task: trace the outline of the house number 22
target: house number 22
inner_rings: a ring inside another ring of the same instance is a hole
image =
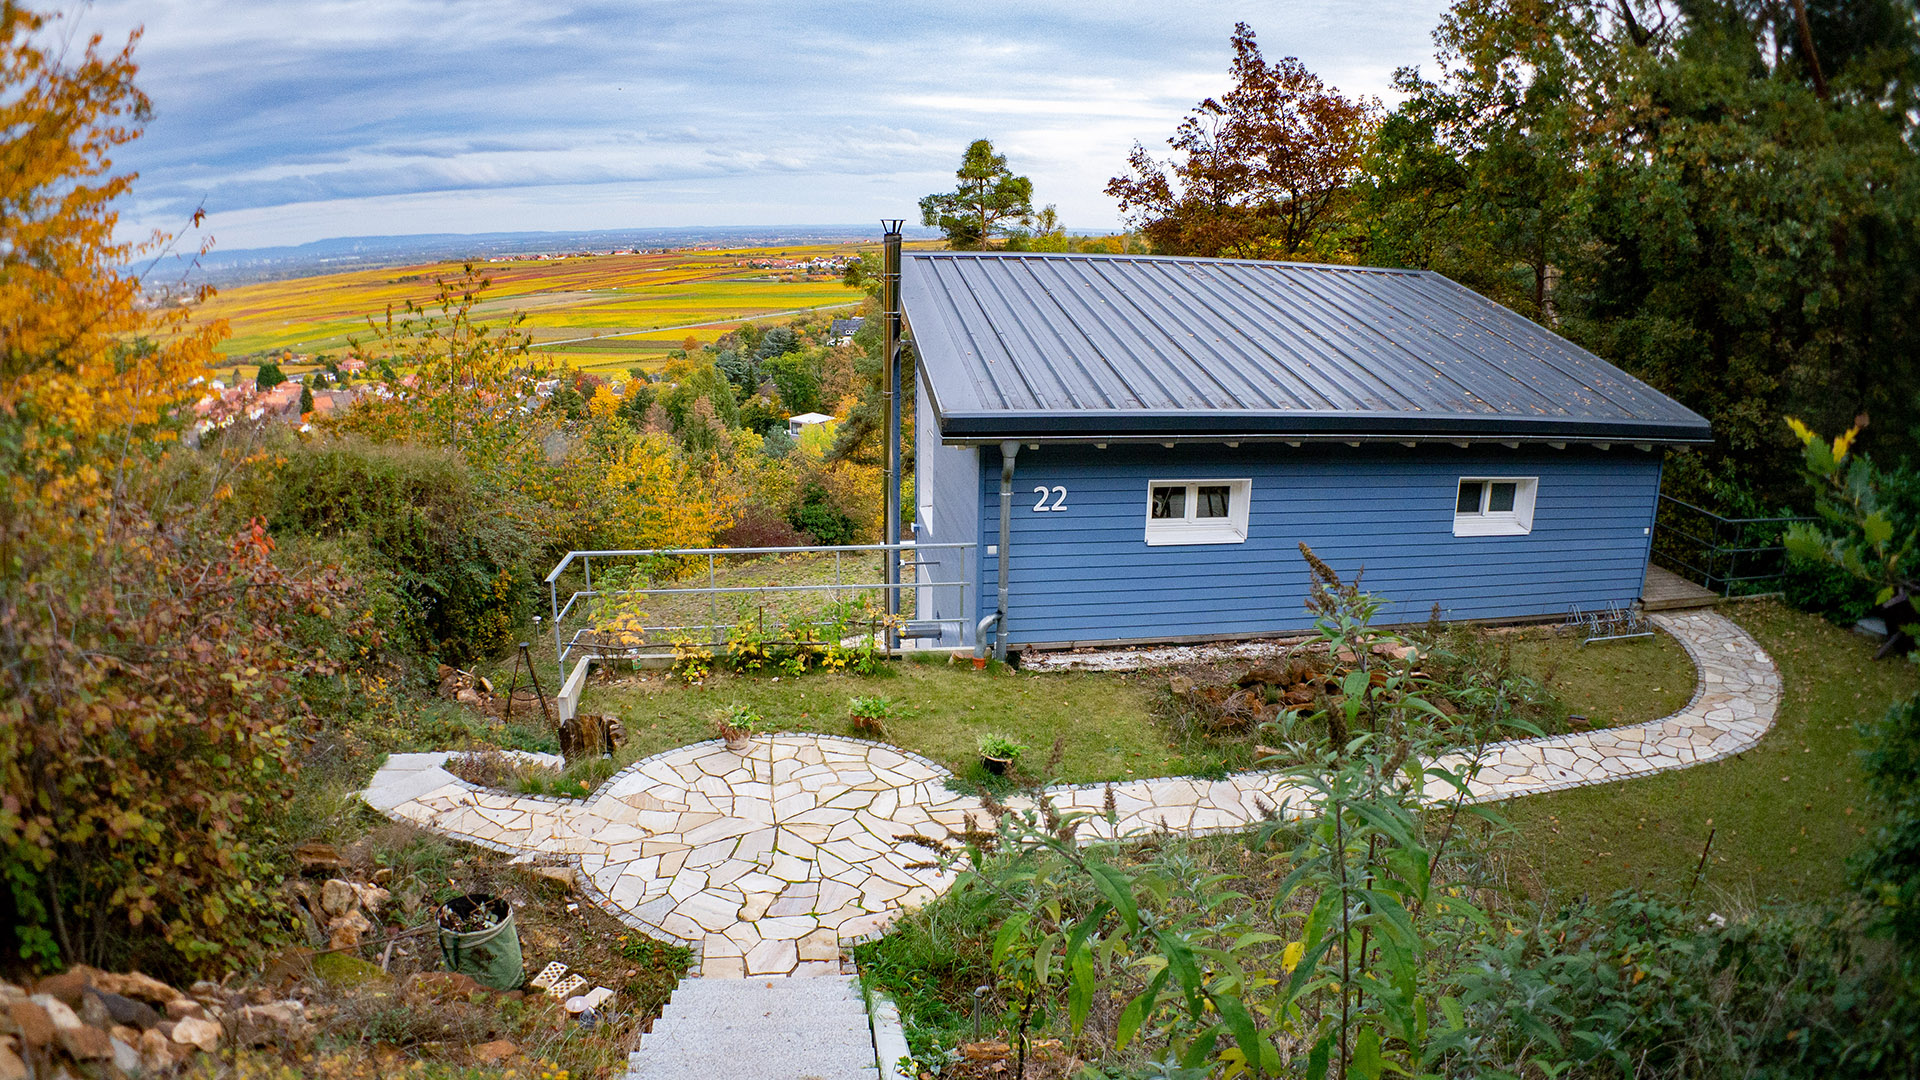
[[[1063,486],[1038,486],[1032,490],[1039,497],[1032,509],[1035,512],[1064,511],[1067,489]],[[1049,497],[1053,501],[1049,505]]]

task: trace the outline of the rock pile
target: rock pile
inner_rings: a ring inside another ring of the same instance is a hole
[[[125,1078],[172,1075],[187,1066],[197,1054],[214,1052],[221,1046],[301,1046],[312,1040],[312,1024],[305,1005],[297,1000],[276,1000],[262,989],[237,995],[212,982],[197,982],[185,992],[141,973],[112,973],[77,965],[66,972],[41,979],[30,989],[0,981],[0,1080],[79,1075]]]
[[[317,889],[307,881],[293,881],[287,886],[297,908],[309,919],[316,938],[325,938],[329,950],[344,950],[358,946],[378,925],[379,909],[392,895],[381,886],[329,877]]]

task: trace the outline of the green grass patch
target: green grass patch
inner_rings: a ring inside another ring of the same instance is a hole
[[[1032,748],[1018,764],[1028,776],[1067,782],[1088,782],[1216,772],[1219,762],[1201,746],[1189,753],[1171,746],[1149,716],[1148,676],[1077,673],[1021,673],[1005,668],[976,671],[965,661],[949,664],[943,660],[892,664],[884,675],[814,674],[792,677],[719,673],[691,687],[665,675],[636,675],[588,688],[581,710],[620,715],[630,738],[621,760],[634,760],[681,744],[713,738],[713,717],[730,705],[742,705],[765,717],[771,729],[871,738],[854,727],[849,708],[854,697],[884,696],[899,704],[901,715],[886,722],[885,741],[932,758],[965,780],[984,782],[976,746],[981,735],[996,733]],[[1064,738],[1061,761],[1050,774],[1045,767],[1056,737]]]
[[[621,675],[589,685],[582,711],[618,715],[627,729],[629,744],[614,761],[582,761],[539,792],[577,796],[632,760],[714,736],[713,717],[732,705],[763,715],[770,729],[881,739],[931,758],[955,773],[957,787],[1004,791],[1030,780],[1078,783],[1173,775],[1217,776],[1254,767],[1259,732],[1181,736],[1164,717],[1167,673],[1023,673],[1000,667],[977,673],[965,661],[923,660],[891,663],[879,674],[821,673],[779,676],[770,670],[744,675],[719,670],[691,687],[666,674]],[[1587,716],[1594,726],[1636,722],[1672,713],[1687,702],[1694,685],[1693,665],[1669,636],[1583,648],[1577,636],[1548,632],[1502,635],[1475,634],[1479,653],[1547,687],[1537,701],[1551,730],[1563,730],[1567,714]],[[728,583],[765,576],[787,584],[833,579],[820,559],[764,559],[731,568]],[[979,764],[978,739],[993,733],[1029,747],[1012,778],[992,777]],[[855,698],[885,697],[899,709],[879,734],[853,721],[849,707]],[[705,621],[705,597],[650,606],[649,616],[670,612],[679,621]],[[723,600],[720,621],[760,623],[758,611],[726,613]],[[764,618],[769,628],[795,613],[776,606]],[[1056,736],[1066,739],[1057,766],[1047,767]]]
[[[1743,900],[1821,898],[1844,889],[1846,860],[1870,827],[1856,759],[1860,744],[1855,726],[1920,688],[1920,676],[1905,662],[1873,660],[1874,642],[1773,602],[1724,605],[1722,611],[1752,633],[1773,657],[1782,674],[1786,694],[1774,727],[1757,747],[1734,758],[1641,779],[1559,792],[1508,803],[1503,812],[1519,828],[1511,847],[1525,877],[1537,888],[1562,898],[1583,893],[1598,897],[1629,886],[1676,891],[1687,888],[1709,831],[1717,828],[1705,890]]]
[[[1560,731],[1570,716],[1584,716],[1591,728],[1641,723],[1669,715],[1689,702],[1698,679],[1693,663],[1679,642],[1662,631],[1652,637],[1583,645],[1580,634],[1569,631],[1538,631],[1512,635],[1512,660],[1515,670],[1539,680],[1556,700]]]

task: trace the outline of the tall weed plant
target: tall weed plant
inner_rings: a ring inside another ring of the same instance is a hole
[[[1360,1077],[1431,1074],[1466,1041],[1465,1010],[1448,981],[1458,945],[1491,920],[1464,882],[1447,878],[1464,868],[1462,817],[1492,815],[1464,799],[1474,764],[1443,768],[1428,719],[1438,712],[1421,695],[1410,659],[1383,663],[1375,647],[1398,642],[1370,625],[1380,605],[1304,551],[1316,575],[1312,601],[1318,635],[1331,653],[1353,665],[1322,713],[1297,730],[1328,730],[1330,739],[1290,748],[1287,775],[1307,797],[1272,809],[1269,823],[1248,836],[1254,852],[1286,851],[1282,883],[1257,901],[1225,875],[1198,877],[1180,858],[1139,858],[1127,842],[1078,843],[1087,819],[1060,814],[1042,797],[1029,809],[1000,806],[996,832],[971,836],[967,889],[989,889],[1004,897],[1007,913],[994,938],[992,966],[1008,1006],[1004,1018],[1019,1070],[1035,1027],[1050,1020],[1082,1040],[1098,1003],[1125,987],[1100,1041],[1165,1075]],[[1428,798],[1438,802],[1437,826],[1426,814]],[[1119,813],[1110,798],[1106,821],[1115,827]]]

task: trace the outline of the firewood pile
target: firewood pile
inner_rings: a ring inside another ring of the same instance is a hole
[[[1288,657],[1251,665],[1227,682],[1205,683],[1188,674],[1175,674],[1169,679],[1168,690],[1203,731],[1211,735],[1247,734],[1278,718],[1283,711],[1296,713],[1314,711],[1325,697],[1339,693],[1347,674],[1353,670],[1353,654],[1330,656],[1325,652],[1301,650]],[[1385,662],[1403,659],[1409,654],[1405,647],[1376,647],[1373,655]],[[1371,680],[1377,687],[1388,676],[1383,664],[1371,670]]]
[[[508,694],[496,688],[490,680],[473,672],[442,664],[437,669],[438,694],[441,699],[460,703],[486,715],[504,717],[509,715],[522,718],[542,716],[542,695],[531,686],[523,683],[513,688],[510,701]],[[545,700],[546,715],[554,715],[557,703],[548,696]]]

